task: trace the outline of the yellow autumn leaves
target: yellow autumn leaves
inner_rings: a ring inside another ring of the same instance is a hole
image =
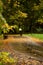
[[[17,10],[15,14],[10,16],[10,19],[14,19],[23,18],[27,18],[28,15],[26,15],[28,14],[23,12],[19,10],[18,11]]]
[[[11,57],[9,57],[10,53],[6,52],[0,52],[0,65],[10,63],[15,63],[17,61],[15,60]]]
[[[27,18],[25,17],[27,17],[27,13],[23,13],[22,11],[18,10],[19,17]]]

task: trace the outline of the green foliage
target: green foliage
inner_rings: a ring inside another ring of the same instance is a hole
[[[3,24],[4,26],[6,24],[6,20],[5,19],[2,15],[3,5],[2,1],[0,0],[0,36],[2,33]]]
[[[0,65],[8,65],[12,64],[16,62],[16,60],[14,60],[11,56],[10,58],[10,54],[7,52],[0,52]]]
[[[32,27],[33,25],[35,29],[34,23],[35,25],[36,22],[40,22],[43,23],[43,0],[34,0],[36,1],[32,0],[27,0],[29,1],[23,0],[14,0],[16,1],[12,0],[0,0],[1,3],[0,8],[0,19],[1,17],[0,21],[1,19],[0,24],[1,22],[0,27],[1,27],[0,31],[2,29],[1,25],[3,25],[7,23],[8,25],[8,27],[7,26],[3,27],[6,29],[4,29],[5,33],[7,33],[9,29],[8,28],[10,26],[12,26],[17,25],[18,27],[22,26],[23,27],[24,25],[24,29],[28,29],[31,33],[32,29]],[[2,15],[3,13],[3,17]],[[6,23],[6,21],[7,21],[7,22]]]
[[[5,19],[3,17],[1,13],[0,14],[0,34],[1,34],[3,30],[5,34],[6,32],[7,34],[8,28],[6,24],[7,24],[7,23]]]
[[[3,10],[3,4],[1,0],[0,1],[0,10],[1,14]]]

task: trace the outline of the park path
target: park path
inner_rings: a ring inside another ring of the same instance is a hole
[[[20,37],[16,36],[12,37],[14,36],[9,36],[8,39],[2,40],[3,44],[4,45],[0,46],[0,51],[5,51],[10,52],[15,59],[18,59],[18,63],[20,63],[16,65],[43,65],[43,59],[37,58],[25,53],[22,53],[13,49],[13,46],[12,48],[11,43],[26,43],[30,44],[28,43],[33,44],[33,42],[36,46],[37,43],[31,39],[29,38],[31,37],[24,37],[26,36],[21,37],[19,36]],[[41,60],[42,60],[42,61],[41,62]]]
[[[38,44],[43,45],[43,41],[35,38],[34,37],[26,36],[14,35],[8,35],[8,39],[2,40],[4,43],[16,42],[22,42],[20,43],[25,42],[34,42]]]

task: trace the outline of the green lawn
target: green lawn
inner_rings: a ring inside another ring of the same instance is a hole
[[[33,34],[24,34],[27,36],[38,38],[38,39],[43,40],[43,34],[35,34],[31,33]]]

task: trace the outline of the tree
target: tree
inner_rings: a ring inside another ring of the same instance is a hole
[[[7,22],[6,21],[2,14],[3,10],[3,4],[1,0],[0,1],[1,5],[0,3],[0,34],[2,34],[2,31],[7,32],[8,26]],[[6,28],[6,29],[5,30],[5,28]]]
[[[43,17],[42,12],[43,11],[42,4],[42,0],[34,0],[36,1],[32,0],[27,0],[29,1],[25,0],[2,0],[3,4],[3,14],[4,18],[8,21],[6,22],[11,26],[18,25],[16,26],[21,26],[25,29],[24,30],[30,31],[31,32],[35,30],[33,29],[37,28],[35,26],[36,22],[41,21],[42,21]]]

